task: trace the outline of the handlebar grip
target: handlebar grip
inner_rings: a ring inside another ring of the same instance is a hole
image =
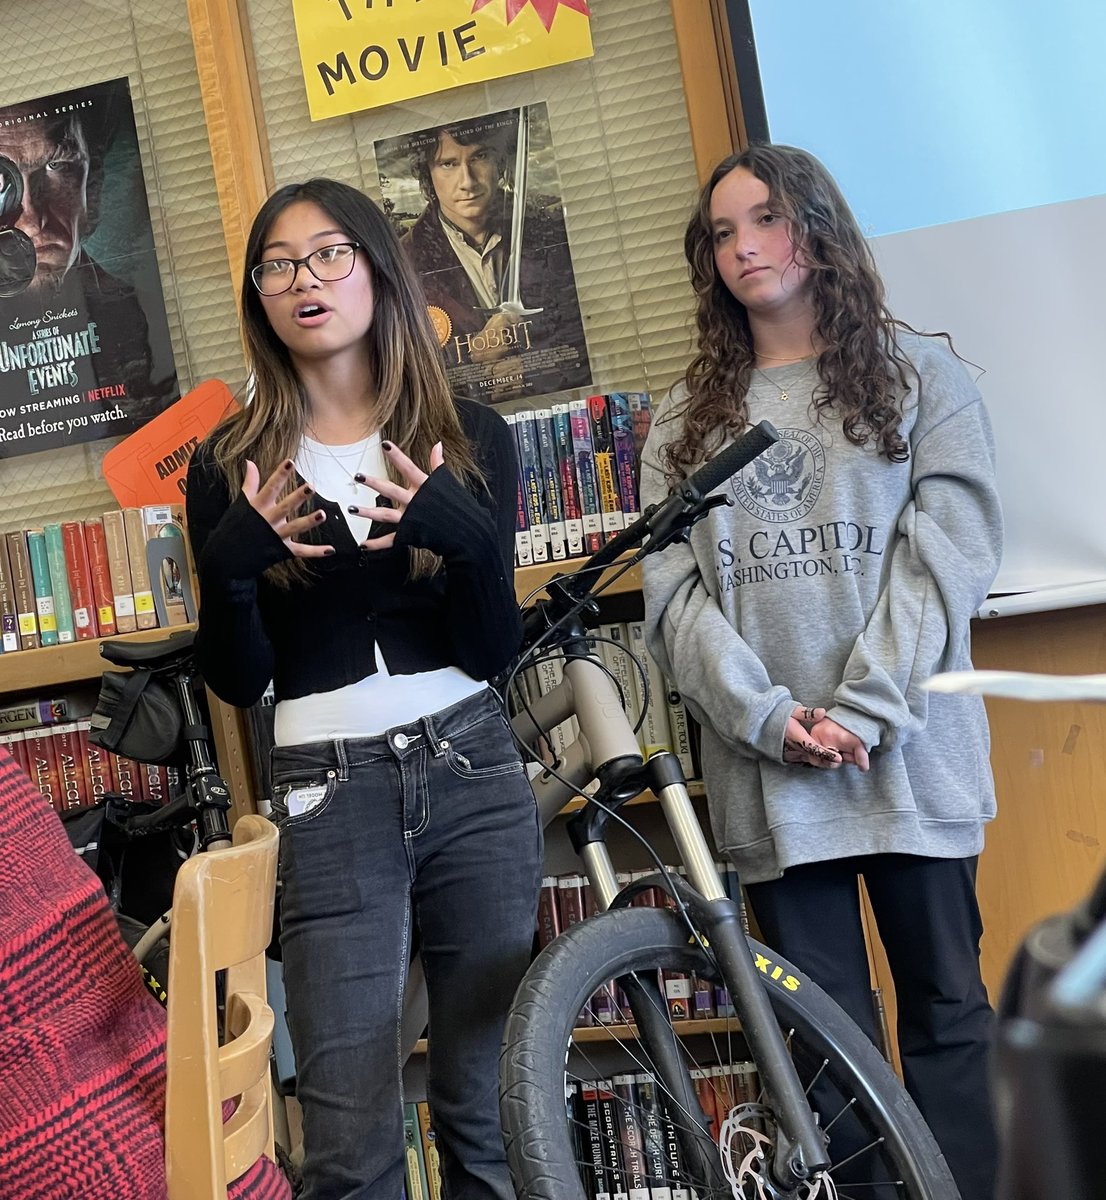
[[[743,468],[775,442],[779,441],[779,433],[766,419],[746,431],[733,443],[684,481],[677,490],[686,497],[692,492],[696,498],[706,495]]]

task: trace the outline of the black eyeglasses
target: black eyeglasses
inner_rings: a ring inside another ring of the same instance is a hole
[[[292,287],[301,265],[306,265],[314,277],[321,281],[332,282],[347,278],[352,272],[356,259],[356,252],[360,247],[358,243],[348,242],[323,247],[302,258],[280,258],[263,261],[251,270],[250,277],[258,292],[266,296],[273,296],[284,293]]]

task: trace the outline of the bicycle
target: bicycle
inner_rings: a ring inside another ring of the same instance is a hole
[[[761,422],[569,574],[555,577],[525,617],[524,650],[511,676],[549,653],[563,653],[563,681],[512,718],[516,738],[528,745],[574,714],[581,735],[532,781],[544,825],[576,795],[586,802],[566,827],[592,887],[598,913],[561,933],[539,954],[520,987],[506,1029],[501,1065],[501,1112],[511,1170],[520,1200],[580,1200],[625,1194],[629,1199],[727,1196],[762,1200],[846,1196],[957,1200],[958,1191],[927,1126],[884,1058],[836,1004],[794,966],[743,933],[739,906],[726,894],[675,755],[664,752],[644,760],[619,694],[587,634],[603,588],[589,585],[615,563],[617,574],[688,534],[693,524],[727,497],[709,494],[779,438],[768,422]],[[760,1094],[726,1105],[717,1144],[693,1079],[695,1021],[672,1019],[657,971],[692,973],[725,984],[736,1017],[705,1037],[710,1059],[751,1058],[762,1083]],[[687,882],[664,866],[646,843],[659,872],[620,890],[604,836],[625,802],[647,790],[654,792],[686,869]],[[636,1104],[632,1087],[612,1098],[585,1086],[612,1075],[611,1066],[573,1039],[581,1015],[610,1032],[615,1064],[656,1084],[645,1104]],[[596,1020],[591,998],[598,992],[613,1000],[615,1025]],[[639,907],[633,902],[649,888],[662,890],[668,908]]]

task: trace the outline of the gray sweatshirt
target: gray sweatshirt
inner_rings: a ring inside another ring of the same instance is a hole
[[[719,489],[733,499],[696,525],[690,540],[644,560],[644,584],[649,648],[703,727],[702,759],[715,837],[749,883],[775,878],[793,864],[889,852],[952,858],[977,854],[995,806],[985,709],[980,698],[931,695],[921,685],[934,672],[970,667],[970,619],[984,600],[1000,561],[1002,533],[990,423],[978,391],[944,341],[902,332],[898,341],[922,378],[907,394],[902,432],[910,447],[910,460],[900,464],[847,441],[834,415],[816,418],[811,401],[817,380],[813,361],[754,373],[749,399],[752,422],[767,418],[778,428],[782,441]],[[859,737],[872,753],[867,775],[848,765],[829,771],[782,764],[784,726],[795,704],[827,707],[830,717]],[[686,392],[680,384],[660,407],[645,447],[641,485],[643,505],[659,501],[667,492],[658,451],[678,433]]]

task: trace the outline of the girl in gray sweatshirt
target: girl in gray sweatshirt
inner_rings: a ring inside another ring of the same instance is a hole
[[[644,560],[649,648],[702,725],[702,761],[716,840],[737,865],[765,939],[829,991],[864,1029],[875,1034],[857,883],[864,878],[895,979],[900,1047],[906,1082],[936,1135],[966,1200],[991,1200],[994,1153],[984,1066],[992,1019],[979,971],[975,865],[995,805],[985,710],[977,698],[932,696],[922,688],[932,672],[970,667],[969,625],[998,569],[1002,535],[990,424],[978,391],[946,337],[919,335],[890,316],[868,246],[832,178],[814,157],[788,146],[756,146],[721,163],[706,185],[684,241],[698,302],[698,354],[657,415],[643,457],[642,500],[651,503],[750,425],[767,417],[781,433],[777,444],[721,487],[732,504],[715,508],[693,530],[690,542]]]

